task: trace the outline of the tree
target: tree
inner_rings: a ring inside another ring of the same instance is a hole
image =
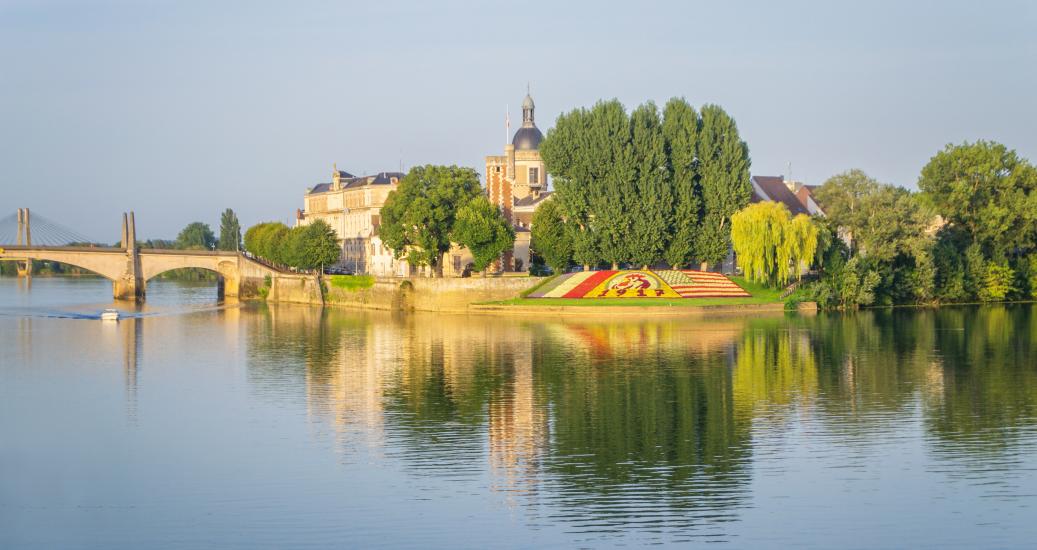
[[[556,273],[563,273],[573,257],[573,245],[567,233],[567,225],[562,214],[561,206],[559,201],[552,199],[542,203],[534,212],[531,225],[531,247],[552,269]]]
[[[207,224],[200,222],[194,222],[187,225],[179,234],[176,240],[178,249],[197,249],[210,250],[216,243],[216,239],[211,229]]]
[[[986,141],[949,146],[935,155],[923,169],[917,185],[925,197],[949,223],[962,227],[973,241],[980,245],[986,258],[998,261],[1012,254],[1019,254],[1034,247],[1034,230],[1037,224],[1037,170],[1029,162],[999,143]]]
[[[558,117],[554,128],[550,130],[540,145],[540,153],[553,177],[555,192],[552,200],[557,201],[560,213],[566,221],[565,227],[567,239],[572,245],[574,260],[583,265],[585,270],[600,260],[598,241],[591,224],[595,214],[592,204],[592,197],[599,191],[595,179],[602,169],[598,163],[604,160],[598,156],[597,150],[588,144],[592,115],[588,109],[577,109]]]
[[[383,242],[392,250],[397,258],[406,256],[411,265],[432,267],[438,276],[442,275],[442,257],[451,247],[450,235],[453,230],[457,212],[481,192],[478,174],[470,168],[427,165],[414,168],[403,178],[397,190],[390,193],[381,211],[382,221],[380,231]]]
[[[825,181],[815,194],[818,201],[823,206],[825,215],[836,227],[843,228],[850,232],[850,242],[852,248],[856,235],[851,234],[853,230],[861,227],[871,212],[863,207],[863,201],[878,191],[881,184],[868,176],[862,170],[853,169],[831,177]]]
[[[250,227],[246,232],[244,238],[245,249],[252,254],[276,263],[289,264],[284,256],[286,239],[290,230],[286,225],[280,222],[264,222]]]
[[[703,205],[703,221],[697,254],[706,263],[719,263],[727,256],[731,240],[730,217],[750,203],[752,192],[749,170],[751,164],[747,144],[741,140],[734,120],[717,105],[705,105],[701,111],[701,127],[698,144],[699,174]]]
[[[795,274],[801,280],[803,270],[809,269],[814,262],[819,242],[819,228],[810,217],[804,214],[800,214],[792,218],[787,228],[785,241],[783,245],[788,248],[787,255],[792,261]]]
[[[241,234],[240,225],[237,217],[232,209],[228,208],[221,214],[221,219],[220,234],[218,246],[219,250],[231,251],[235,251],[240,248],[241,240]]]
[[[485,198],[480,196],[470,201],[458,211],[451,235],[453,241],[468,248],[473,256],[474,270],[483,271],[495,260],[499,259],[504,252],[514,246],[515,234],[511,224],[506,220],[498,207],[492,204]]]
[[[673,208],[672,217],[672,229],[665,253],[665,258],[668,264],[674,267],[680,267],[689,263],[696,253],[696,240],[701,222],[701,198],[697,183],[697,154],[699,127],[699,118],[693,107],[682,98],[673,98],[665,105],[662,126],[671,176]]]
[[[738,262],[748,280],[768,284],[773,286],[782,285],[789,279],[792,246],[785,245],[789,236],[790,213],[783,203],[764,201],[749,206],[731,216],[731,238]]]
[[[630,203],[631,219],[626,237],[629,261],[647,267],[662,260],[672,233],[674,202],[673,204],[672,181],[666,151],[666,142],[662,129],[662,122],[655,104],[650,102],[635,109],[631,116],[631,149],[636,176],[633,182],[632,191],[626,191],[624,199]]]

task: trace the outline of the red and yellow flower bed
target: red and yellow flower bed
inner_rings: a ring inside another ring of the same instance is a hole
[[[528,298],[705,298],[728,297],[750,297],[749,293],[722,274],[690,270],[604,270],[563,274],[528,296]]]

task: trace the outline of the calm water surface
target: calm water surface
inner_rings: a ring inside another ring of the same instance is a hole
[[[856,315],[679,321],[577,320],[382,314],[283,306],[216,304],[213,285],[150,282],[148,305],[117,324],[94,319],[110,302],[110,284],[102,280],[36,278],[31,284],[0,278],[0,544],[2,548],[580,547],[692,544],[731,547],[1031,547],[1037,538],[1037,309],[1026,306],[860,313]]]

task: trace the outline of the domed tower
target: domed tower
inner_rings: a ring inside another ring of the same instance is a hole
[[[516,240],[515,249],[504,253],[500,265],[506,271],[529,269],[529,229],[533,210],[546,196],[547,173],[538,149],[545,136],[535,125],[535,103],[528,91],[522,103],[522,126],[512,135],[511,143],[504,145],[504,156],[486,156],[486,188],[490,201],[499,207],[504,215],[516,228]]]

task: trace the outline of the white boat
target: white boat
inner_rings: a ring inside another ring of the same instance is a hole
[[[120,312],[116,309],[109,309],[104,310],[101,314],[100,318],[103,320],[117,321],[120,317]]]

